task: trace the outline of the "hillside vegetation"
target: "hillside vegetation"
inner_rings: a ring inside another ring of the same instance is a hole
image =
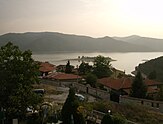
[[[125,116],[125,118],[131,121],[135,122],[139,124],[163,124],[163,114],[150,109],[142,106],[141,105],[131,104],[120,104],[111,102],[101,101],[100,102],[88,103],[84,104],[83,106],[88,110],[93,110],[91,109],[97,110],[101,112],[107,113],[109,109],[110,111],[111,109],[111,114],[119,113]]]
[[[116,40],[110,37],[94,38],[86,36],[82,36],[76,35],[65,34],[53,32],[43,32],[37,33],[39,32],[32,33],[34,32],[30,32],[26,33],[11,33],[5,34],[0,36],[0,46],[4,45],[5,44],[10,41],[17,45],[22,49],[29,49],[33,51],[34,52],[46,53],[51,52],[61,51],[75,52],[75,51],[82,52],[141,52],[152,51],[152,49],[140,45],[136,45],[131,43],[123,42],[125,41]]]
[[[163,82],[163,56],[161,57],[159,57],[146,62],[141,64],[139,64],[138,68],[139,68],[141,72],[142,72],[148,76],[151,72],[155,71],[156,73],[156,80],[161,81]]]
[[[138,35],[131,35],[133,36],[123,37],[114,37],[114,39],[123,41],[137,45],[139,45],[150,48],[151,49],[154,51],[163,51],[163,39],[159,39],[146,37],[136,36]]]

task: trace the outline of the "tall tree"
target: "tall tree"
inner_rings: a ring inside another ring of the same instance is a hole
[[[72,71],[72,65],[71,67],[70,62],[69,59],[66,65],[65,72],[66,73],[71,73]]]
[[[82,114],[77,111],[77,109],[79,106],[79,104],[75,96],[75,92],[74,88],[70,88],[68,97],[67,98],[64,104],[61,112],[63,123],[64,124],[73,124],[71,123],[78,124],[85,124],[85,121]]]
[[[108,113],[106,114],[105,114],[101,121],[101,124],[113,124],[113,120],[109,113]]]
[[[97,79],[97,78],[94,74],[88,73],[90,74],[87,74],[86,78],[86,82],[92,86],[92,87],[96,87]]]
[[[96,57],[94,61],[93,72],[98,78],[109,77],[112,73],[111,69],[110,68],[111,65],[109,63],[111,62],[106,59],[104,59],[106,58],[100,55]]]
[[[147,93],[147,87],[143,80],[142,76],[140,71],[138,71],[136,76],[135,77],[134,82],[133,80],[132,87],[130,92],[130,96],[138,98],[145,98]]]
[[[92,68],[93,67],[88,64],[89,63],[82,62],[79,67],[79,74],[84,75],[85,75],[85,74],[90,72]]]
[[[33,54],[29,51],[26,51],[22,52],[18,47],[9,42],[4,47],[3,45],[0,49],[0,106],[4,109],[6,109],[6,114],[7,119],[9,119],[15,117],[23,118],[25,115],[27,107],[31,106],[35,106],[39,103],[40,103],[41,98],[32,92],[32,84],[37,83],[38,81],[38,67],[36,63],[34,61],[31,56]]]

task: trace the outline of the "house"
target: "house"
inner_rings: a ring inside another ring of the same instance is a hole
[[[107,77],[105,78],[99,79],[98,82],[104,86],[104,88],[110,91],[112,91],[110,90],[116,91],[120,93],[120,95],[129,95],[132,85],[133,79],[132,77],[125,77],[116,79],[116,78],[111,77]],[[152,94],[154,94],[158,92],[158,87],[159,85],[163,85],[163,83],[152,80],[146,79],[144,79],[144,83],[146,84],[148,88],[147,93],[151,95]]]
[[[57,68],[57,72],[65,72],[66,66],[67,65],[59,65],[55,68]]]
[[[67,65],[58,65],[56,68],[57,72],[65,72],[66,66]],[[72,69],[73,72],[74,66],[70,65]]]
[[[112,77],[116,78],[120,78],[124,76],[125,76],[125,71],[122,71],[115,68],[111,68],[112,72],[111,78]]]
[[[58,81],[67,81],[65,82],[69,81],[76,82],[82,79],[82,77],[78,75],[70,74],[63,73],[59,72],[54,72],[56,73],[52,73],[46,76],[45,78]]]
[[[39,62],[39,67],[40,65],[39,70],[41,74],[41,76],[46,76],[51,73],[56,71],[56,66],[48,62]]]

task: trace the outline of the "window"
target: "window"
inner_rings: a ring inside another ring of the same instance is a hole
[[[159,103],[157,103],[156,107],[159,108]]]

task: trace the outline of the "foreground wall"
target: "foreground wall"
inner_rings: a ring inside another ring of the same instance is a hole
[[[49,85],[60,86],[67,86],[65,87],[73,86],[79,91],[86,93],[95,97],[97,97],[104,100],[110,100],[110,96],[109,92],[95,88],[90,87],[90,85],[85,85],[77,83],[73,81],[69,82],[71,81],[59,81],[46,79],[42,79],[41,78],[40,83],[51,84]]]
[[[163,113],[163,101],[157,101],[144,99],[140,99],[126,96],[120,96],[120,103],[128,103],[137,104],[152,108],[159,111]]]

